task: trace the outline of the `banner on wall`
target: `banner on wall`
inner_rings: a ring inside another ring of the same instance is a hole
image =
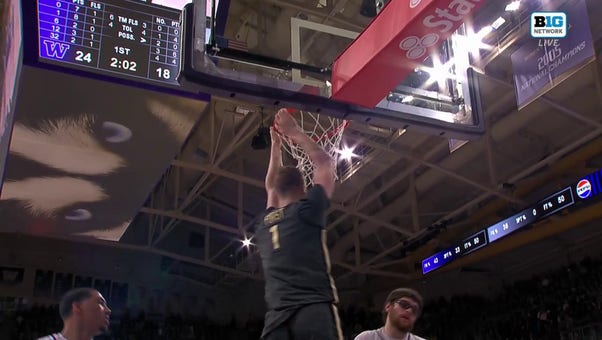
[[[24,268],[6,267],[0,267],[0,285],[10,286],[17,285],[23,282],[24,274]]]
[[[586,4],[584,0],[569,1],[561,10],[566,14],[568,31],[566,37],[553,39],[530,38],[527,42],[511,55],[511,59],[514,76],[515,93],[519,110],[533,101],[558,84],[581,66],[593,60],[595,56],[595,52],[592,40]]]
[[[34,297],[43,298],[50,298],[51,296],[53,282],[54,272],[50,270],[42,270],[38,269],[35,273],[34,282],[34,288],[33,293]]]
[[[61,299],[63,295],[73,288],[73,274],[69,273],[55,273],[54,284],[53,298],[57,300]]]

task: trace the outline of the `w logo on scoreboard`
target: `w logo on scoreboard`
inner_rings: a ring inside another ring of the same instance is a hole
[[[48,40],[43,40],[43,44],[45,51],[44,51],[46,56],[57,59],[64,59],[65,56],[71,45]]]

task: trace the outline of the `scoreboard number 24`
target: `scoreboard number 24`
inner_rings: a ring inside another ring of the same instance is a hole
[[[91,63],[92,61],[92,55],[90,52],[86,53],[82,52],[84,51],[76,50],[75,53],[75,60],[80,62],[84,62]]]

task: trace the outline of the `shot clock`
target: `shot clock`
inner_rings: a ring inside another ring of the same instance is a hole
[[[101,1],[79,0],[38,0],[39,57],[46,62],[109,75],[130,77],[177,85],[177,78],[180,68],[180,58],[182,45],[181,24],[181,12],[173,9],[131,0],[107,0]]]

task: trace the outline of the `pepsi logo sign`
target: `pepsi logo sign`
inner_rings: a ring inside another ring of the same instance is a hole
[[[592,191],[591,183],[586,179],[581,179],[578,183],[576,187],[576,191],[578,196],[583,199],[584,199],[590,196]]]

